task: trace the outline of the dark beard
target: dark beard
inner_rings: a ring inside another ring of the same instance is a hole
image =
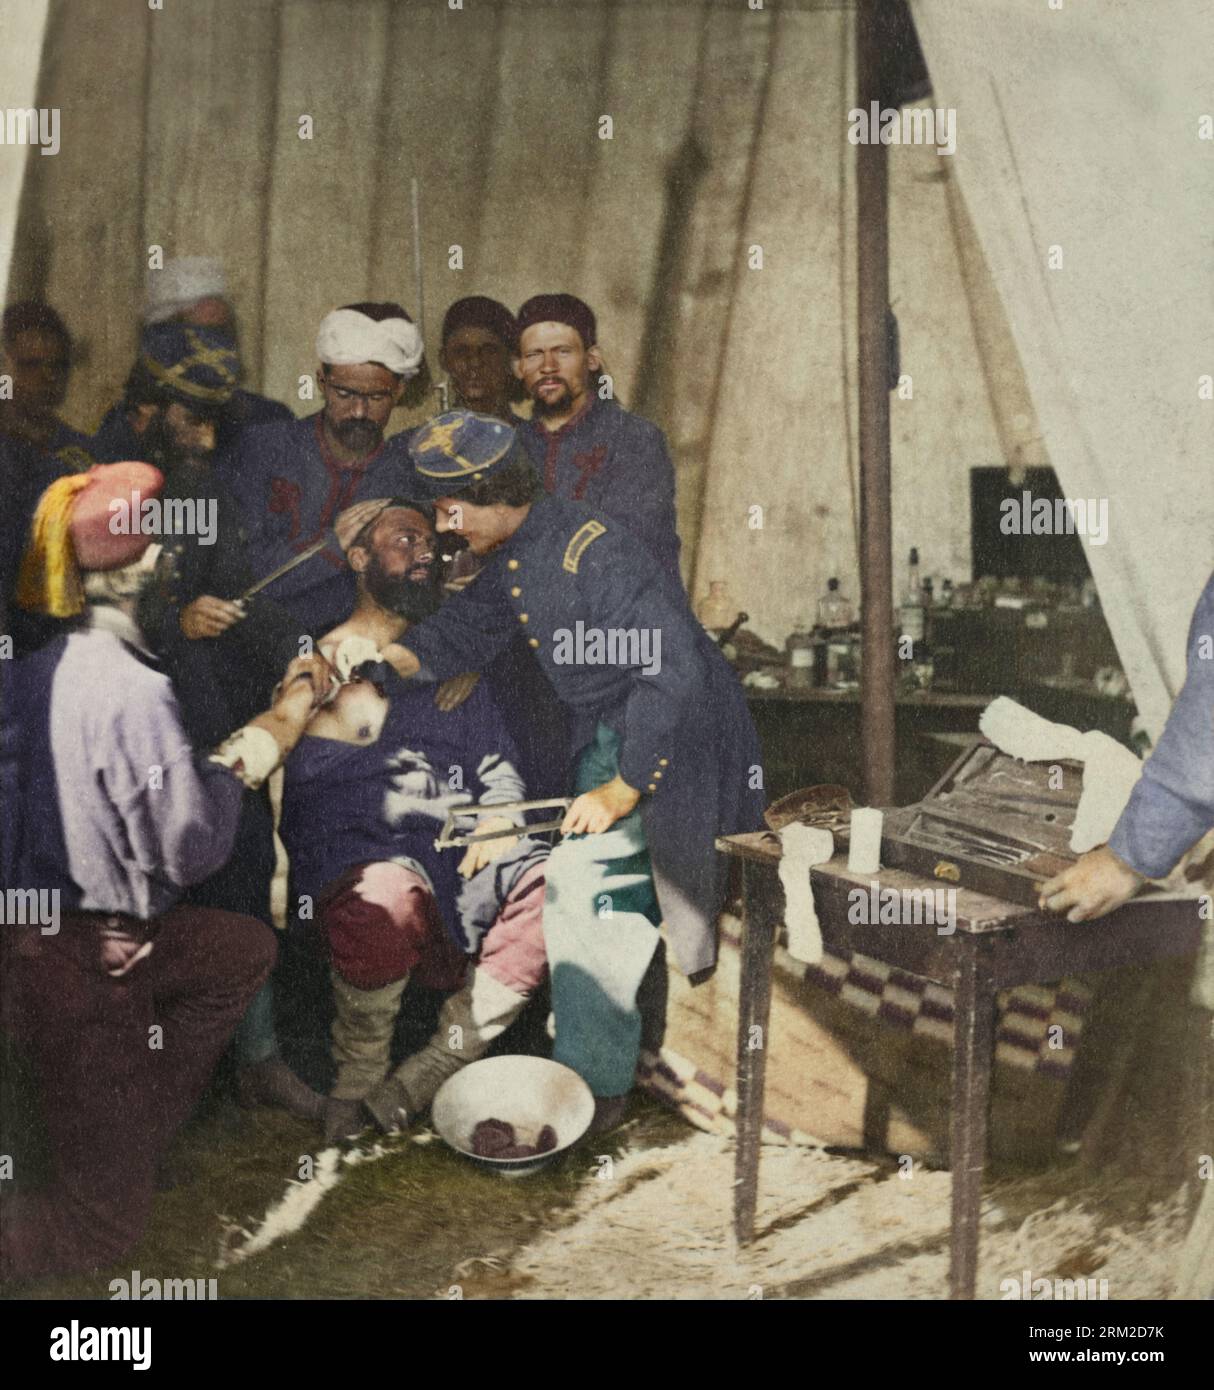
[[[149,423],[140,441],[145,460],[157,467],[167,476],[185,469],[206,469],[213,456],[213,452],[184,448],[178,444],[162,414],[158,414]]]
[[[371,421],[359,420],[348,420],[332,426],[332,433],[346,449],[359,453],[367,453],[378,447],[382,440],[382,430],[380,426]]]
[[[539,416],[547,416],[562,413],[568,409],[572,403],[572,394],[568,386],[564,386],[561,395],[554,399],[547,401],[537,395],[533,397],[533,413]]]
[[[441,602],[441,592],[434,576],[424,581],[413,580],[406,576],[389,576],[382,569],[378,557],[373,554],[362,577],[368,593],[380,607],[412,622],[420,622],[438,610]]]

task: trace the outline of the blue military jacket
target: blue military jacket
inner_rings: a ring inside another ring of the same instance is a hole
[[[715,925],[724,890],[724,870],[714,849],[714,837],[759,828],[764,801],[758,741],[737,677],[692,613],[679,583],[624,526],[581,504],[548,498],[534,504],[521,527],[493,556],[474,582],[403,639],[433,678],[441,680],[486,665],[521,631],[560,699],[574,713],[574,751],[589,743],[600,720],[618,734],[620,776],[643,794],[640,804],[660,903],[679,965],[688,974],[708,968],[715,961]]]
[[[1168,875],[1188,849],[1214,825],[1214,575],[1207,582],[1193,614],[1188,637],[1186,679],[1170,713],[1163,732],[1109,840],[1109,846],[1124,862],[1151,879]]]
[[[242,431],[234,452],[215,462],[216,474],[228,487],[241,508],[247,530],[247,553],[251,571],[260,579],[324,537],[333,538],[329,546],[275,582],[266,592],[299,626],[299,632],[319,636],[348,616],[356,600],[356,582],[330,529],[337,515],[352,503],[374,497],[407,495],[414,475],[407,456],[407,435],[396,435],[373,454],[352,467],[338,462],[326,448],[319,413],[307,418]]]
[[[549,495],[584,503],[599,513],[623,523],[673,576],[678,576],[680,544],[676,529],[676,493],[674,472],[662,431],[655,425],[621,407],[617,401],[593,398],[588,407],[556,431],[548,431],[538,419],[517,422],[516,429]]]

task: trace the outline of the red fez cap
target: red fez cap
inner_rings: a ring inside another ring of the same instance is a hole
[[[79,614],[85,603],[81,571],[120,569],[139,560],[155,536],[143,526],[142,507],[145,500],[158,497],[165,483],[162,473],[153,466],[140,462],[122,462],[109,465],[96,465],[84,473],[67,474],[53,481],[41,495],[33,516],[29,542],[22,558],[16,593],[17,600],[25,609],[64,618]]]
[[[580,334],[586,349],[597,343],[597,327],[594,313],[585,302],[574,296],[563,293],[534,295],[520,309],[518,315],[518,329],[520,336],[527,327],[544,322],[559,322],[573,327]]]
[[[140,513],[143,501],[158,497],[165,483],[160,470],[149,464],[131,461],[96,466],[88,472],[89,483],[72,500],[69,530],[80,570],[115,570],[134,563],[155,538],[155,532],[144,533],[140,525]]]
[[[517,348],[518,326],[514,316],[504,304],[485,296],[475,295],[455,301],[447,311],[442,324],[441,342],[444,346],[453,334],[467,327],[479,327],[497,336],[507,348],[513,351]]]

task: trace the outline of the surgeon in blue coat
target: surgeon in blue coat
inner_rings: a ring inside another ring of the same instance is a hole
[[[497,419],[457,410],[435,418],[409,444],[417,479],[435,501],[438,529],[456,532],[490,562],[467,588],[382,654],[403,675],[442,679],[485,666],[520,631],[572,719],[577,767],[562,841],[549,861],[544,921],[556,1021],[555,1057],[581,1073],[600,1102],[600,1116],[618,1116],[633,1080],[642,1029],[635,996],[657,944],[657,924],[664,921],[679,967],[693,977],[716,963],[716,922],[725,889],[724,864],[714,850],[715,837],[759,828],[764,801],[759,743],[737,678],[694,616],[676,576],[620,524],[579,503],[547,497],[512,427]]]

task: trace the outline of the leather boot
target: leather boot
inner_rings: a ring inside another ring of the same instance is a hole
[[[331,1033],[337,1076],[325,1107],[324,1124],[326,1142],[332,1142],[358,1132],[367,1126],[359,1103],[384,1077],[390,1065],[390,1047],[400,1003],[408,977],[375,989],[359,989],[333,970],[331,976],[336,1010]]]
[[[387,1079],[375,1087],[364,1099],[364,1105],[385,1132],[410,1124],[425,1112],[441,1085],[464,1065],[483,1056],[493,1041],[518,1017],[529,997],[515,992],[478,967],[464,986],[446,1000],[440,1013],[438,1028],[423,1048],[405,1060]]]
[[[331,976],[336,1010],[331,1033],[337,1076],[330,1094],[339,1099],[361,1099],[383,1078],[389,1067],[391,1040],[408,976],[375,989],[360,989],[351,984],[334,971]]]

